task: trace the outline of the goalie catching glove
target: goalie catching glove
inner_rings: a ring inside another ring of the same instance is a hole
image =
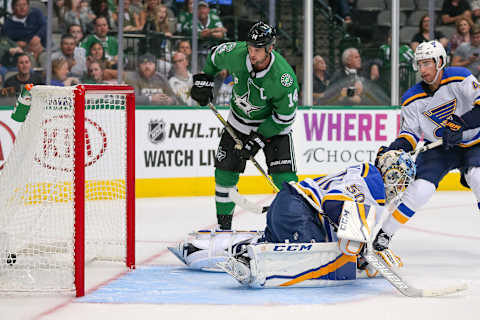
[[[206,106],[209,102],[213,101],[214,80],[213,76],[206,74],[203,73],[199,74],[195,74],[193,77],[193,85],[191,91],[191,97],[195,100],[202,106]]]
[[[247,160],[251,157],[254,157],[259,150],[264,148],[265,144],[266,138],[262,135],[254,131],[252,131],[249,136],[248,139],[245,143],[244,147],[240,150],[240,154],[241,158]]]

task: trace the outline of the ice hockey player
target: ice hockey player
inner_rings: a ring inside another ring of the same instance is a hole
[[[190,267],[212,266],[208,261],[214,261],[221,268],[243,284],[257,287],[280,286],[325,286],[342,284],[356,278],[357,256],[362,249],[364,243],[374,238],[386,204],[396,200],[415,177],[415,165],[410,155],[401,151],[390,151],[381,156],[376,167],[370,163],[348,167],[342,172],[313,179],[308,178],[300,182],[284,183],[284,187],[276,196],[267,212],[267,223],[263,236],[242,234],[243,238],[234,233],[230,236],[213,232],[200,234],[192,241],[187,243],[183,242],[173,252]],[[403,266],[401,261],[389,248],[378,254],[390,265],[397,267]],[[376,276],[375,270],[360,259],[357,267],[365,269],[368,276]]]
[[[419,154],[416,160],[417,172],[415,180],[406,190],[401,201],[383,226],[374,242],[375,250],[383,250],[388,247],[391,238],[397,230],[414,216],[415,212],[425,205],[432,196],[444,176],[452,169],[459,169],[461,173],[461,183],[465,186],[469,186],[475,195],[480,209],[480,143],[480,84],[467,68],[459,67],[446,67],[447,55],[442,45],[437,41],[428,41],[420,44],[416,49],[414,59],[414,69],[420,73],[422,80],[411,88],[402,96],[401,125],[399,136],[387,147],[380,147],[377,158],[390,150],[400,150],[409,151],[414,149],[422,136],[427,144],[443,138],[443,147],[434,148]]]
[[[202,73],[194,75],[191,96],[203,107],[213,100],[213,76],[221,70],[226,69],[232,74],[234,81],[230,112],[228,122],[245,145],[242,150],[236,150],[234,141],[224,129],[217,151],[215,163],[215,194],[217,219],[221,229],[226,230],[231,229],[232,216],[235,205],[229,197],[230,190],[235,189],[239,179],[239,174],[245,170],[246,161],[263,148],[269,173],[276,186],[281,188],[284,181],[298,181],[296,170],[291,132],[291,128],[295,118],[298,98],[298,86],[295,74],[290,66],[282,56],[273,49],[275,42],[275,29],[262,22],[258,22],[250,28],[246,42],[228,42],[213,48],[208,56]]]

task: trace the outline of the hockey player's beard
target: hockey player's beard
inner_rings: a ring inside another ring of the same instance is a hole
[[[270,55],[269,53],[266,53],[265,57],[260,61],[253,63],[252,64],[253,69],[257,72],[261,71],[267,67],[269,63]],[[250,59],[251,61],[251,58]]]

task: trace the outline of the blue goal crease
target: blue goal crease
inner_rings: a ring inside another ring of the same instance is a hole
[[[391,286],[383,279],[365,279],[357,280],[353,284],[340,286],[319,288],[281,288],[253,289],[240,286],[235,280],[225,273],[197,271],[178,266],[145,266],[128,273],[121,277],[75,301],[82,303],[118,303],[161,304],[201,304],[224,305],[273,305],[310,304],[330,304],[354,301],[380,295],[392,290]]]

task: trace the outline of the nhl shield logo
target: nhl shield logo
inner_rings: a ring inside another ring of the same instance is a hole
[[[148,125],[148,135],[149,139],[153,144],[157,144],[161,142],[165,139],[165,122],[162,120],[151,120]]]

